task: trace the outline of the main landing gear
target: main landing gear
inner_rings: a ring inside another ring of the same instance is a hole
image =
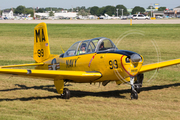
[[[54,84],[58,93],[62,96],[60,97],[64,99],[69,99],[70,97],[70,91],[66,88],[64,88],[64,80],[55,79],[54,82]]]
[[[69,99],[70,97],[70,93],[69,89],[65,88],[63,90],[63,94],[61,94],[61,97],[64,99]]]

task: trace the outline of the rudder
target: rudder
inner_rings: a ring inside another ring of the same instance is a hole
[[[50,56],[50,51],[49,44],[48,35],[46,23],[39,23],[34,29],[34,52],[33,57],[36,62],[41,62],[49,58]]]

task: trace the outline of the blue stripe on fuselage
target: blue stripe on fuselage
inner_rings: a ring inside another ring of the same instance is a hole
[[[136,54],[140,55],[137,53],[132,51],[124,50],[111,50],[109,51],[98,51],[97,54],[107,53],[111,53],[120,54],[130,57],[132,54]]]

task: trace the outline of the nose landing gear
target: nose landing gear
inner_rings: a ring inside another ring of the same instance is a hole
[[[134,82],[135,77],[130,77],[131,92],[131,99],[138,99],[138,93],[140,93],[142,85],[143,80],[144,78],[144,74],[138,74],[136,77],[137,80]]]
[[[137,89],[138,91],[140,90],[135,88],[134,81],[134,77],[130,77],[130,81],[131,89],[131,96],[130,94],[131,99],[138,99],[138,95]]]

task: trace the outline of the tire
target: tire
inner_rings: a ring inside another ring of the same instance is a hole
[[[131,95],[131,99],[138,99],[138,93],[133,91],[132,91]]]
[[[70,93],[69,89],[65,88],[64,87],[63,92],[62,98],[65,99],[69,99],[70,97]]]

